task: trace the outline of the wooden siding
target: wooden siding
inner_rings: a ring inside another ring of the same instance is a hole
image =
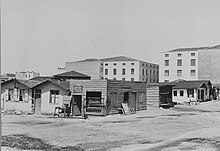
[[[82,106],[86,104],[86,93],[87,91],[92,92],[90,91],[95,92],[101,92],[101,97],[103,100],[103,104],[105,107],[101,109],[101,112],[97,114],[97,113],[93,112],[95,113],[89,113],[87,114],[102,115],[106,115],[106,110],[105,108],[107,104],[106,101],[107,103],[107,80],[71,80],[70,83],[70,89],[72,93],[72,95],[82,95]],[[73,87],[75,86],[82,86],[82,93],[74,93],[73,91]]]
[[[108,80],[107,89],[107,93],[108,99],[107,97],[108,107],[107,105],[108,114],[111,114],[118,113],[118,108],[120,108],[122,103],[124,102],[124,93],[127,92],[129,93],[129,98],[128,103],[127,101],[129,107],[135,108],[137,110],[142,110],[146,109],[146,87],[146,83],[144,82],[138,82],[124,81],[112,80]],[[132,99],[134,99],[132,95],[134,92],[136,95],[136,102]]]
[[[157,85],[147,85],[147,105],[148,109],[154,109],[159,108],[159,86]]]

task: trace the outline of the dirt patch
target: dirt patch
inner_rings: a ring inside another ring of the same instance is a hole
[[[214,112],[212,111],[205,110],[193,108],[188,107],[190,108],[183,107],[185,108],[181,107],[173,107],[172,110],[183,112],[183,111],[186,112]]]
[[[136,117],[139,118],[155,118],[157,116],[143,116],[141,117]]]
[[[178,116],[176,117],[186,116],[197,115],[193,113],[180,113],[178,114],[172,114],[160,115],[163,116]]]
[[[114,124],[120,123],[118,124],[123,123],[128,123],[139,122],[141,120],[125,120],[127,121],[123,120],[119,121],[120,120],[116,121],[105,121],[102,123],[116,123]]]
[[[31,126],[34,125],[42,125],[51,124],[55,122],[41,121],[20,121],[18,122],[11,122],[8,124],[14,124],[27,125]]]
[[[52,151],[60,151],[58,150],[67,151],[84,151],[84,149],[83,149],[78,146],[70,146],[62,147],[51,145],[40,139],[31,137],[25,135],[15,134],[16,135],[12,135],[2,136],[1,145],[7,147],[15,148],[25,150],[35,150]]]
[[[165,145],[157,146],[159,147],[152,148],[146,151],[160,151],[164,150],[175,147],[179,146],[183,143],[188,143],[188,145],[184,147],[178,148],[181,150],[194,150],[201,146],[202,145],[206,145],[207,148],[220,149],[220,138],[212,138],[214,139],[208,138],[185,138],[187,139],[183,139],[172,142]]]

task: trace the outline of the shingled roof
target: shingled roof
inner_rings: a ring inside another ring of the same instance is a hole
[[[172,88],[175,89],[192,89],[199,88],[203,85],[206,84],[204,85],[209,85],[212,83],[208,80],[197,80],[193,81],[186,81],[172,82],[170,82],[176,85]]]
[[[67,72],[66,72],[59,74],[54,75],[55,79],[57,77],[62,77],[69,78],[67,77],[74,78],[90,78],[90,76],[86,75],[85,74],[74,71],[69,71]]]

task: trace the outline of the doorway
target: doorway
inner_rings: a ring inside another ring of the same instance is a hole
[[[137,96],[137,92],[132,92],[131,95],[131,99],[129,103],[129,107],[135,109],[136,112],[136,110]]]
[[[41,112],[41,89],[35,89],[34,96],[35,101],[34,106],[34,113],[36,114],[40,114]]]
[[[73,95],[72,98],[72,111],[73,115],[77,116],[80,115],[81,115],[82,105],[82,96],[80,95]]]

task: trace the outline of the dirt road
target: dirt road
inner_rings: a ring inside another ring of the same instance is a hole
[[[46,116],[24,115],[3,115],[2,133],[4,138],[16,135],[16,140],[20,139],[22,138],[17,138],[21,135],[23,139],[26,137],[35,138],[44,142],[46,147],[55,148],[59,150],[68,150],[65,146],[73,147],[77,150],[91,150],[102,151],[106,150],[119,151],[128,150],[133,151],[137,150],[144,151],[160,151],[185,150],[202,151],[200,150],[211,151],[220,150],[220,101],[212,101],[193,106],[177,106],[171,109],[163,109],[140,111],[135,114],[124,116],[126,115],[112,115],[105,117],[89,117],[89,119],[63,118],[55,118]],[[11,151],[21,149],[25,149],[17,146],[18,148],[11,148],[3,147],[2,149]],[[35,144],[35,148],[28,148],[31,150],[47,150],[44,148],[37,148]]]

